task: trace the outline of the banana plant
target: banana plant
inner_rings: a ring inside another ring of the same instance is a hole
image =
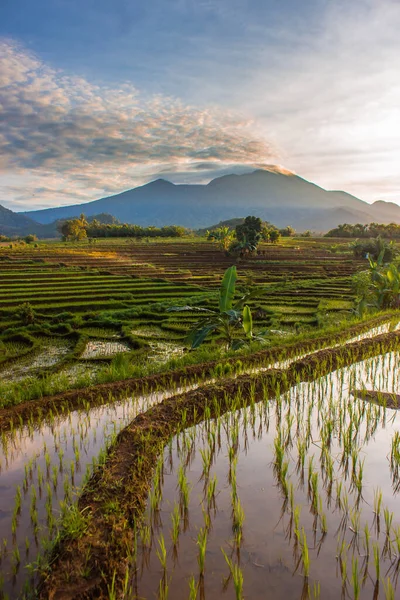
[[[368,296],[371,301],[370,305],[379,309],[390,308],[400,308],[400,273],[396,265],[392,263],[388,265],[384,265],[384,250],[382,250],[376,261],[368,255],[370,270],[370,284],[368,292]],[[362,298],[363,303],[367,301],[367,297]]]
[[[218,332],[225,342],[227,349],[236,349],[254,340],[261,341],[265,341],[265,337],[266,331],[254,336],[251,311],[246,302],[253,297],[260,294],[260,290],[255,290],[248,292],[235,302],[234,300],[236,288],[237,273],[236,266],[231,266],[225,272],[221,284],[219,295],[219,311],[212,310],[201,307],[185,306],[178,306],[169,308],[168,311],[182,312],[185,311],[198,312],[204,315],[195,325],[186,338],[190,342],[192,349],[198,348],[211,333]],[[235,338],[234,334],[239,329],[243,330],[244,338]]]

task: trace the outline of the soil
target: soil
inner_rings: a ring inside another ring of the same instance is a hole
[[[361,389],[361,390],[354,389],[350,391],[354,397],[367,401],[369,401],[382,406],[393,409],[398,410],[400,409],[400,395],[397,394],[372,390]]]

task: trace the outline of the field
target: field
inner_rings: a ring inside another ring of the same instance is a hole
[[[187,333],[198,320],[197,308],[217,309],[220,280],[233,260],[199,238],[144,242],[102,239],[97,242],[18,244],[0,246],[0,419],[2,434],[0,452],[0,556],[1,564],[0,597],[165,599],[213,598],[222,593],[227,598],[396,598],[400,558],[400,521],[395,511],[400,481],[400,424],[397,413],[399,352],[398,311],[355,317],[351,276],[366,267],[365,261],[354,259],[345,240],[291,238],[278,245],[260,245],[258,255],[238,260],[237,297],[255,287],[263,291],[249,301],[256,333],[267,329],[266,343],[226,351],[222,337],[212,335],[198,350],[188,351]]]

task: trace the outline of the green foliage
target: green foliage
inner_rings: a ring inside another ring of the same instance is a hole
[[[37,236],[33,234],[30,234],[26,236],[25,235],[24,240],[27,244],[32,243],[37,241]]]
[[[28,301],[18,306],[15,312],[17,317],[21,321],[23,325],[29,325],[34,323],[36,319],[36,315],[31,304]]]
[[[383,249],[379,255],[376,261],[369,257],[369,271],[364,271],[353,276],[353,288],[357,295],[357,300],[356,313],[361,316],[370,308],[374,308],[380,310],[390,308],[400,308],[400,273],[397,267],[393,262],[388,265],[384,265],[385,249]]]
[[[289,225],[284,228],[280,229],[279,232],[280,233],[282,237],[293,237],[296,233],[295,229]]]
[[[89,238],[131,237],[136,238],[145,238],[166,237],[179,238],[189,234],[191,232],[183,227],[175,225],[165,226],[160,228],[151,226],[149,227],[143,227],[133,224],[100,223],[99,221],[95,220],[86,226],[86,233]]]
[[[236,241],[231,246],[230,251],[237,253],[251,253],[256,251],[258,245],[262,238],[263,223],[259,217],[249,216],[245,218],[244,223],[236,226]]]
[[[88,224],[84,215],[82,213],[79,218],[64,221],[60,222],[58,228],[63,237],[64,241],[77,241],[85,239],[87,236],[86,228]]]
[[[206,232],[207,239],[215,242],[218,248],[222,251],[227,252],[232,244],[235,238],[235,231],[231,229],[227,226],[223,226],[210,231]]]
[[[382,237],[388,239],[400,239],[400,225],[394,223],[386,224],[381,224],[373,222],[367,225],[358,223],[359,224],[342,224],[335,228],[330,230],[325,236],[326,237],[355,238],[371,238]]]
[[[236,266],[232,266],[225,271],[221,284],[220,294],[219,301],[219,308],[221,313],[227,311],[231,310],[235,293],[235,287],[237,276]]]
[[[281,236],[281,234],[278,229],[272,228],[269,231],[269,241],[272,243],[277,243],[279,240]]]
[[[235,288],[237,276],[236,266],[232,266],[225,271],[221,284],[219,296],[219,311],[212,310],[200,307],[187,306],[181,307],[172,307],[168,309],[169,312],[188,311],[197,312],[205,314],[204,318],[197,322],[189,334],[187,339],[191,344],[192,349],[198,348],[212,332],[218,332],[220,336],[224,341],[227,349],[237,349],[252,340],[263,341],[265,334],[254,336],[252,329],[252,318],[250,308],[244,305],[250,298],[260,294],[261,290],[257,289],[247,293],[234,304]],[[242,329],[245,334],[245,338],[235,338],[235,331]]]
[[[374,261],[378,260],[378,257],[382,255],[382,263],[390,263],[398,253],[398,251],[393,241],[388,242],[379,235],[376,239],[364,240],[356,240],[352,243],[350,245],[356,258],[366,258],[371,257]]]
[[[245,305],[243,309],[243,328],[247,337],[250,338],[252,337],[253,329],[252,315],[249,306]]]

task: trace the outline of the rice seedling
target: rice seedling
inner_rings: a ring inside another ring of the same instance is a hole
[[[236,544],[240,546],[242,538],[243,526],[245,515],[240,500],[237,496],[232,496],[232,504],[233,522],[232,526],[235,538]]]
[[[197,596],[198,588],[197,584],[193,575],[192,575],[189,580],[189,600],[196,600]]]
[[[186,475],[184,468],[181,465],[178,472],[178,485],[180,493],[181,506],[183,507],[183,510],[187,511],[189,507],[190,491],[190,487]]]
[[[158,542],[158,546],[156,550],[156,554],[159,561],[164,572],[166,571],[167,563],[167,552],[164,538],[162,534],[161,533],[157,540]]]
[[[354,557],[352,559],[352,583],[354,596],[354,600],[358,600],[360,596],[360,590],[361,588],[359,572],[358,567],[358,559]]]
[[[178,543],[180,531],[180,509],[178,504],[175,504],[172,513],[171,512],[172,527],[171,538],[172,536],[173,545],[176,547]]]
[[[221,551],[229,568],[233,583],[235,591],[236,600],[243,600],[243,584],[244,582],[243,573],[239,565],[235,563],[235,565],[232,561],[221,547]]]
[[[207,502],[209,507],[214,506],[215,506],[216,487],[217,485],[217,477],[215,473],[213,477],[208,482],[206,495],[207,493]]]
[[[207,528],[203,527],[205,528],[200,528],[197,538],[198,554],[198,562],[200,574],[201,578],[204,574],[205,564],[205,558],[207,545],[207,541],[208,535]]]
[[[383,580],[384,591],[385,595],[385,600],[395,600],[395,590],[389,577],[387,577],[387,578]]]
[[[302,528],[301,533],[301,557],[304,577],[308,578],[309,576],[310,565],[309,550],[308,548],[306,534],[304,528]]]
[[[380,548],[378,543],[374,543],[373,546],[373,553],[375,569],[376,577],[376,581],[378,582],[380,578]]]
[[[386,507],[383,512],[384,516],[385,528],[386,537],[389,539],[391,531],[394,514],[391,512]]]

